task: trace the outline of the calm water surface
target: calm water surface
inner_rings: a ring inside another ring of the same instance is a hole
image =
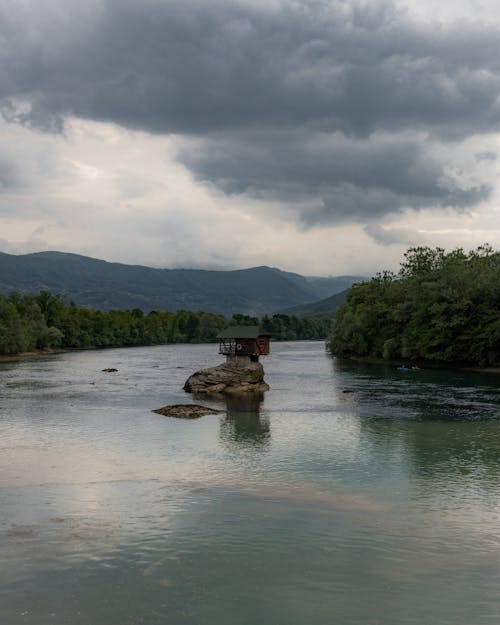
[[[192,370],[219,363],[216,345],[152,347],[62,354],[29,361],[0,363],[0,623],[7,625],[184,625],[499,625],[500,616],[500,377],[473,373],[424,371],[402,373],[386,368],[335,361],[325,353],[323,343],[273,343],[271,355],[263,360],[270,389],[263,401],[210,403],[223,412],[190,422],[164,417],[150,411],[167,404],[193,402],[181,389]],[[118,373],[102,373],[105,367],[117,367]]]

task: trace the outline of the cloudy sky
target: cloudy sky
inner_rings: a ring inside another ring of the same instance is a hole
[[[5,0],[0,0],[0,251],[15,253],[49,250],[69,251],[114,261],[171,267],[238,268],[265,264],[314,275],[369,274],[384,268],[396,268],[406,247],[413,245],[472,248],[486,241],[500,249],[500,3],[496,0],[429,0],[386,1],[318,0]]]

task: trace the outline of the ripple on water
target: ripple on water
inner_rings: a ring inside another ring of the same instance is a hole
[[[264,363],[271,392],[253,406],[222,405],[223,414],[185,423],[150,413],[155,406],[190,401],[181,389],[188,372],[214,363],[214,346],[175,346],[64,354],[42,361],[2,365],[0,429],[0,617],[10,625],[38,623],[116,625],[203,623],[253,625],[257,622],[318,625],[335,621],[346,625],[432,623],[443,625],[497,625],[500,619],[497,591],[500,580],[500,399],[496,381],[477,374],[420,371],[416,377],[396,375],[394,370],[334,361],[327,356],[321,343],[273,344],[273,353]],[[101,372],[106,366],[119,369],[114,375]]]

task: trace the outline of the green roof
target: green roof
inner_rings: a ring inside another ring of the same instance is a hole
[[[221,339],[256,338],[260,335],[259,326],[231,326],[221,331],[218,335],[217,338]]]

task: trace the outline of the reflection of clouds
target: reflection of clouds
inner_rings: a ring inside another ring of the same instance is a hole
[[[315,504],[319,506],[325,506],[327,510],[333,508],[339,511],[379,512],[386,509],[383,503],[363,495],[347,494],[341,491],[333,492],[325,488],[304,482],[292,482],[287,484],[279,483],[253,484],[243,489],[256,498],[280,502],[304,504]]]
[[[6,548],[0,580],[9,581],[13,578],[38,572],[64,570],[88,561],[103,567],[116,566],[116,561],[131,551],[141,551],[144,564],[143,576],[154,576],[161,565],[161,560],[151,563],[156,544],[160,542],[164,550],[171,542],[173,551],[169,552],[168,559],[176,559],[175,538],[185,534],[204,532],[207,525],[218,522],[218,507],[221,500],[231,507],[231,501],[238,502],[242,494],[257,513],[263,505],[271,517],[288,516],[291,506],[312,505],[329,513],[372,512],[379,509],[378,504],[364,497],[330,493],[306,483],[274,483],[228,476],[208,477],[200,481],[190,481],[186,477],[182,480],[173,480],[169,483],[159,480],[47,484],[34,487],[21,487],[8,489],[9,496],[4,498],[0,539]]]
[[[306,540],[309,556],[329,567],[352,567],[352,553],[360,556],[364,575],[390,583],[407,584],[424,581],[430,574],[451,577],[459,570],[466,574],[474,574],[498,563],[498,527],[477,525],[469,529],[448,511],[431,508],[412,514],[378,496],[360,495],[338,487],[325,487],[299,481],[280,482],[227,475],[209,476],[202,481],[165,482],[161,481],[96,483],[54,487],[48,486],[29,493],[24,505],[31,508],[38,502],[41,517],[24,524],[14,521],[0,532],[0,539],[8,550],[0,575],[0,583],[24,576],[61,571],[88,565],[94,570],[119,569],[125,565],[154,585],[176,587],[180,582],[174,570],[209,543],[215,549],[230,537],[242,549],[248,534],[238,535],[245,518],[257,527],[264,518],[267,532],[290,526],[291,519],[298,519],[298,528],[306,517],[313,527],[324,528]],[[358,536],[369,555],[363,557],[353,543]],[[281,546],[294,535],[276,537]],[[44,502],[51,499],[53,506],[44,512]],[[257,548],[261,548],[259,533],[256,529]],[[25,491],[14,488],[16,498]],[[81,502],[89,502],[88,510]]]
[[[117,481],[135,481],[188,476],[193,477],[200,474],[193,466],[185,465],[181,468],[177,462],[152,458],[134,458],[132,463],[129,457],[117,453],[112,455],[72,443],[70,450],[65,446],[31,445],[11,448],[1,459],[0,487],[68,484],[77,489],[83,484]]]

